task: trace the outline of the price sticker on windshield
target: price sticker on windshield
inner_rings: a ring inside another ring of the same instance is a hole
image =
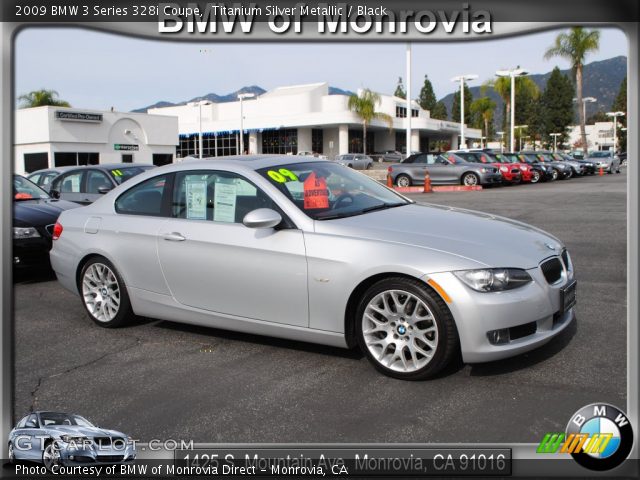
[[[329,193],[327,186],[326,179],[321,177],[317,177],[314,171],[305,180],[303,185],[304,191],[304,209],[324,209],[329,208]]]
[[[285,183],[289,181],[298,181],[298,177],[294,173],[287,169],[282,168],[277,171],[275,170],[269,170],[267,173],[270,178],[276,182],[281,183]]]

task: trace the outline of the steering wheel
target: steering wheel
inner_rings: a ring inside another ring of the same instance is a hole
[[[337,209],[341,207],[341,203],[347,200],[349,200],[351,204],[352,203],[354,202],[354,196],[349,193],[342,193],[337,197],[333,206],[332,209]]]

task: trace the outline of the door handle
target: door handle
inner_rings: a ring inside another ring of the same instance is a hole
[[[170,232],[172,233],[167,233],[163,234],[163,236],[164,240],[178,242],[187,240],[186,239],[186,237],[185,237],[181,234],[177,232]]]

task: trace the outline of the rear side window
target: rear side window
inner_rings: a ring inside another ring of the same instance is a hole
[[[80,172],[70,173],[61,177],[60,179],[56,181],[56,185],[54,188],[58,190],[62,193],[81,193],[81,188],[83,172],[79,171]]]
[[[145,181],[133,187],[125,192],[116,200],[115,205],[116,212],[121,214],[155,216],[163,216],[163,201],[165,194],[169,187],[169,175],[162,175]]]

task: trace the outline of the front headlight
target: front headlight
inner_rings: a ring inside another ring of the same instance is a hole
[[[482,173],[486,173],[487,171],[487,169],[483,167],[481,169],[480,167],[480,172]]]
[[[39,238],[41,236],[36,229],[32,227],[13,227],[13,239]]]
[[[497,268],[495,269],[484,269],[461,271],[453,272],[461,281],[474,290],[481,292],[489,292],[509,290],[523,286],[533,280],[525,270],[509,268]]]
[[[500,169],[500,171],[505,172],[509,171],[507,170],[509,169],[505,166],[501,166]]]
[[[63,435],[59,438],[65,443],[73,443],[77,446],[84,445],[86,441],[87,442],[88,442],[88,438],[83,436],[65,435]]]

